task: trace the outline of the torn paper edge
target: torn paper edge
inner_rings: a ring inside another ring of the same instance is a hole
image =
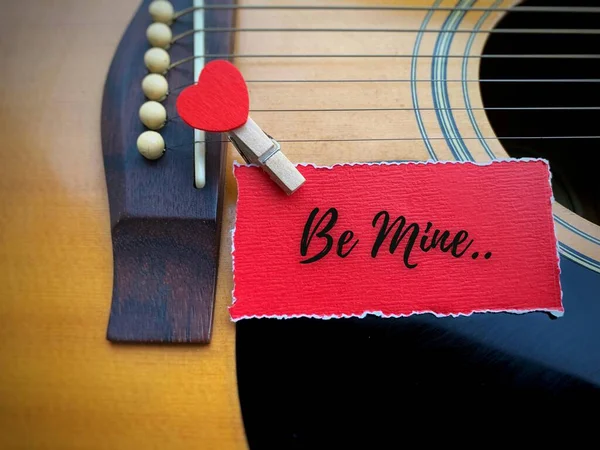
[[[405,314],[385,314],[381,311],[365,311],[360,313],[320,315],[316,314],[287,314],[279,315],[275,314],[253,315],[247,315],[231,317],[231,321],[234,322],[245,319],[262,319],[262,318],[282,320],[296,318],[310,318],[326,320],[345,318],[364,318],[369,315],[385,318],[394,318],[409,317],[415,315],[419,315],[430,314],[438,318],[449,317],[468,317],[474,314],[485,313],[500,313],[523,314],[536,312],[547,313],[551,314],[556,317],[562,317],[565,310],[549,309],[525,309],[521,310],[499,309],[489,309],[487,310],[474,310],[470,312],[449,313],[449,314],[436,313],[430,310],[415,311]]]
[[[545,163],[548,174],[548,181],[551,195],[550,198],[550,207],[551,217],[554,234],[555,241],[556,259],[557,270],[558,284],[560,295],[560,300],[561,310],[560,314],[553,314],[557,317],[562,317],[564,314],[564,305],[563,300],[564,296],[562,288],[561,274],[562,272],[560,262],[560,244],[558,236],[557,222],[554,219],[554,210],[553,206],[555,202],[554,192],[552,186],[552,173],[550,167],[549,161],[542,159]]]
[[[544,158],[536,158],[532,157],[516,158],[508,157],[510,158],[499,158],[483,162],[469,161],[462,161],[446,160],[442,161],[429,159],[430,160],[390,161],[368,162],[349,162],[335,163],[329,166],[323,166],[305,162],[301,163],[295,163],[296,166],[312,167],[318,169],[334,169],[338,167],[349,166],[391,166],[408,165],[412,164],[416,165],[447,164],[465,164],[479,166],[486,166],[498,163],[504,163],[515,162],[519,163],[526,162],[543,162],[549,167],[549,161]],[[260,167],[259,165],[242,163],[235,160],[233,162],[233,167]]]
[[[527,157],[523,158],[511,158],[501,158],[483,162],[467,161],[441,161],[437,160],[413,161],[350,162],[336,163],[329,166],[320,166],[313,163],[297,163],[296,166],[312,167],[318,169],[333,169],[346,166],[380,166],[384,165],[389,166],[413,164],[417,165],[438,164],[469,164],[477,166],[486,166],[498,163],[506,163],[541,162],[545,165],[548,172],[548,180],[550,187],[550,207],[554,233],[561,309],[555,309],[544,308],[538,309],[516,309],[512,310],[504,309],[486,309],[455,313],[443,314],[428,310],[416,310],[406,314],[385,314],[381,311],[364,311],[360,313],[322,315],[314,314],[283,314],[243,315],[235,318],[230,315],[231,322],[235,322],[246,319],[260,319],[264,318],[271,319],[312,318],[324,320],[347,318],[364,318],[369,315],[385,318],[394,318],[409,317],[415,315],[431,314],[438,318],[447,317],[468,317],[474,314],[485,313],[500,313],[523,314],[536,312],[549,313],[556,317],[564,316],[563,294],[560,276],[561,272],[560,261],[559,243],[556,224],[552,211],[555,200],[552,187],[552,174],[548,160],[544,158]],[[231,250],[232,262],[232,303],[228,308],[229,312],[237,300],[234,294],[235,290],[235,234],[237,223],[237,203],[239,199],[239,182],[238,184],[238,195],[236,201],[236,207],[234,225],[231,231],[231,238],[232,246]],[[240,163],[234,160],[232,165],[234,177],[237,184],[236,167],[261,167],[256,164]]]

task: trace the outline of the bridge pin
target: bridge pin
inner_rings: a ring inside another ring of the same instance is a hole
[[[165,77],[162,75],[154,73],[146,75],[142,81],[142,89],[146,97],[150,100],[159,101],[159,102],[165,99],[168,93],[168,83]]]
[[[158,132],[154,131],[145,131],[139,135],[137,142],[137,146],[139,153],[149,160],[155,160],[160,158],[164,154],[165,150],[165,143],[163,138]]]
[[[169,1],[165,0],[154,0],[149,6],[149,12],[155,22],[163,23],[169,25],[173,22],[175,13],[173,5]]]
[[[166,121],[167,116],[166,111],[163,105],[155,101],[147,101],[140,107],[139,111],[139,115],[140,119],[144,125],[148,128],[152,130],[157,130],[163,127]]]
[[[155,47],[147,50],[144,56],[144,61],[146,66],[151,73],[165,73],[169,67],[170,63],[170,58],[168,53],[164,49]]]
[[[172,32],[169,26],[163,23],[155,22],[150,25],[147,29],[146,34],[148,40],[153,47],[157,47],[167,49],[170,47],[172,38],[173,37]]]

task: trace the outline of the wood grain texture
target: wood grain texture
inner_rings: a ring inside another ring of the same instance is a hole
[[[145,31],[152,21],[147,9],[150,1],[146,0],[140,6],[120,43],[110,68],[105,87],[102,108],[102,135],[104,159],[111,215],[114,264],[113,298],[107,335],[109,340],[120,342],[176,342],[209,343],[211,335],[218,260],[225,152],[218,136],[208,136],[206,165],[206,185],[202,190],[193,187],[194,132],[192,128],[176,118],[177,90],[163,102],[170,119],[160,131],[170,151],[157,161],[149,161],[140,155],[136,147],[137,138],[145,129],[135,113],[145,100],[140,84],[148,71],[141,62],[148,47]],[[172,89],[193,83],[193,60],[168,72],[167,79]],[[169,51],[172,62],[190,56],[193,52],[193,35],[180,40]],[[232,11],[210,11],[206,18],[207,26],[232,27]],[[215,53],[231,52],[231,41],[227,33],[207,34]],[[193,28],[192,15],[187,15],[172,25],[172,29],[177,34]],[[173,3],[177,11],[192,5],[190,1],[180,0]]]
[[[4,3],[0,21],[0,54],[6,62],[0,88],[0,134],[2,138],[0,176],[0,449],[237,449],[246,447],[239,410],[235,373],[234,330],[226,310],[231,293],[228,233],[224,233],[216,300],[213,338],[207,347],[113,345],[105,339],[111,295],[112,261],[109,214],[100,138],[100,124],[102,92],[109,65],[125,29],[139,4],[138,0],[108,1],[58,0],[50,4],[43,0]]]

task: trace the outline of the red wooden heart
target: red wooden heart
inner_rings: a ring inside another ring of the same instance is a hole
[[[187,124],[194,128],[211,132],[225,132],[239,127],[247,122],[249,111],[249,97],[246,83],[238,69],[232,64],[224,60],[218,60],[208,63],[202,70],[197,84],[186,88],[179,96],[176,103],[176,107],[179,115]]]

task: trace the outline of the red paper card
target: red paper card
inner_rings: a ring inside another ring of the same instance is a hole
[[[440,315],[468,315],[475,312],[515,312],[548,311],[556,315],[563,313],[556,239],[552,214],[552,196],[549,167],[543,159],[497,161],[483,166],[473,163],[409,163],[336,165],[332,167],[298,166],[307,183],[289,198],[256,166],[235,166],[239,194],[233,242],[234,288],[230,313],[233,320],[255,317],[313,317],[322,318],[376,315],[394,317],[423,313]]]

